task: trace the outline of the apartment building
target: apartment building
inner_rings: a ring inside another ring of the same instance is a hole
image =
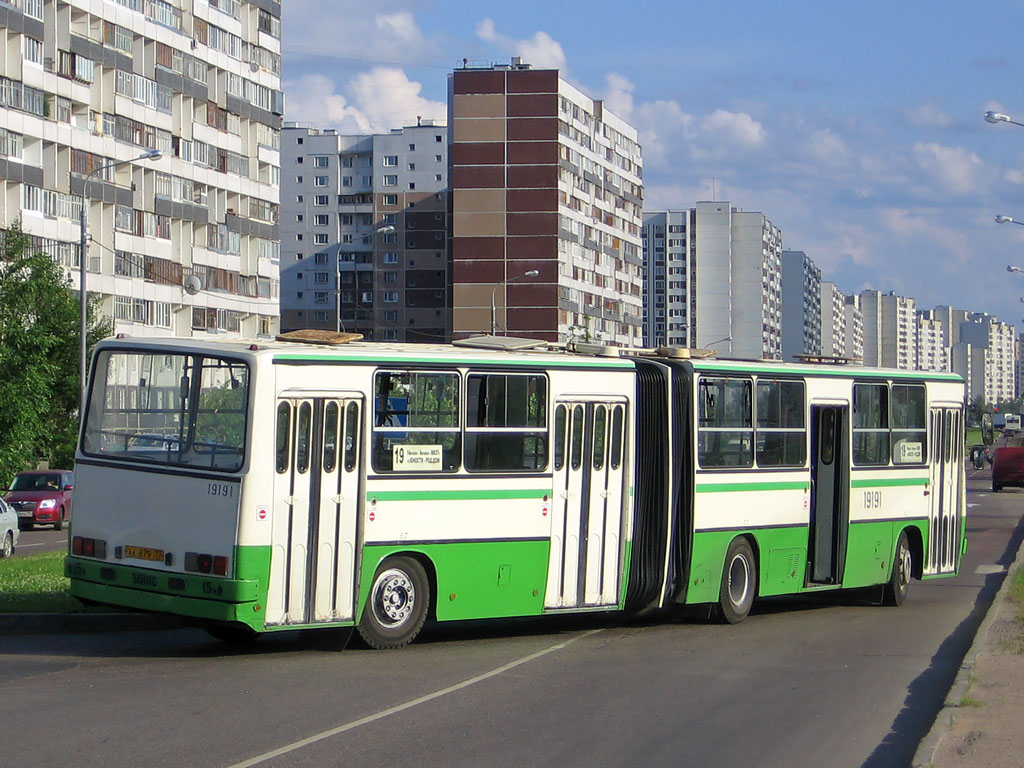
[[[835,357],[849,357],[846,347],[846,328],[845,297],[834,282],[822,281],[820,285],[819,303],[820,309],[820,337],[821,355]]]
[[[341,135],[336,131],[286,124],[282,135],[281,328],[335,329],[361,333],[367,339],[442,343],[451,337],[447,235],[447,128],[430,120],[415,125],[373,135]]]
[[[968,379],[969,396],[972,401],[983,395],[986,402],[991,405],[1013,399],[1015,395],[1016,358],[1015,347],[1015,328],[985,313],[969,313],[965,321],[959,324],[960,343],[955,347],[953,370]]]
[[[724,356],[782,359],[782,308],[781,231],[761,213],[740,211],[726,202],[703,202],[690,209],[646,213],[644,217],[644,256],[646,276],[648,322],[644,336],[649,345],[665,343],[711,348]],[[665,311],[664,333],[659,333],[659,313]]]
[[[643,341],[645,347],[655,347],[660,345],[695,346],[695,329],[690,322],[691,294],[689,288],[692,282],[690,237],[693,231],[692,220],[695,212],[689,209],[647,213],[643,218],[642,241],[644,268],[643,309]]]
[[[449,77],[450,188],[452,195],[452,328],[454,337],[493,332],[564,341],[577,339],[629,346],[641,344],[642,318],[642,157],[636,129],[562,78],[556,69],[534,69],[516,57],[510,65],[476,65],[466,62]]]
[[[915,299],[897,295],[893,292],[883,293],[877,290],[865,290],[860,293],[860,302],[863,320],[864,346],[864,364],[870,366],[910,369],[917,369],[917,316]]]
[[[857,293],[845,297],[844,309],[845,331],[844,343],[847,357],[865,363],[864,356],[864,323],[860,297]]]
[[[822,336],[821,271],[805,252],[783,250],[781,256],[781,339],[783,360],[793,361],[797,355],[822,355]]]
[[[6,43],[0,56],[0,124],[0,228],[6,230],[18,219],[36,247],[52,255],[78,290],[82,200],[87,200],[87,292],[101,297],[102,310],[114,320],[115,331],[138,335],[273,335],[278,329],[278,276],[279,140],[283,98],[280,88],[281,5],[274,0],[244,3],[233,0],[106,0],[11,0],[0,9],[0,24]],[[137,159],[156,150],[159,159]]]
[[[949,351],[951,346],[947,341],[945,334],[945,327],[939,310],[922,310],[918,312],[917,327],[917,364],[919,369],[935,371],[950,371]]]

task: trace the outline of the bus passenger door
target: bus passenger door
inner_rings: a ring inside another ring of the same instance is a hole
[[[962,411],[954,408],[931,408],[929,417],[931,438],[929,459],[930,471],[929,483],[930,495],[928,551],[924,574],[954,573],[956,569],[959,555],[961,530],[960,517],[963,512],[960,505],[961,496],[959,463],[963,461]]]
[[[812,434],[810,522],[807,581],[813,584],[837,584],[841,582],[845,557],[847,532],[849,524],[849,481],[847,447],[848,410],[846,406],[811,404],[811,424]]]
[[[266,623],[272,625],[341,621],[353,618],[360,475],[359,429],[362,403],[360,397],[340,395],[325,397],[279,398],[277,412],[277,445],[270,583],[268,593]]]
[[[625,402],[557,402],[555,410],[551,544],[545,606],[549,608],[613,605],[618,601],[621,567],[621,538],[624,497]]]

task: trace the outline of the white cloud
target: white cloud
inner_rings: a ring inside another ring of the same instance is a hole
[[[904,110],[904,114],[907,120],[917,127],[933,129],[936,128],[947,128],[953,125],[953,118],[943,110],[931,104],[925,104],[915,108]]]
[[[811,133],[808,143],[808,150],[811,156],[821,162],[833,165],[845,165],[849,158],[849,150],[844,140],[827,128]]]
[[[517,40],[497,32],[493,19],[485,18],[476,25],[476,33],[479,38],[494,45],[508,55],[522,57],[523,62],[537,68],[554,68],[562,70],[563,78],[567,70],[565,54],[561,45],[544,31],[537,31],[529,39]]]
[[[636,87],[632,82],[622,75],[613,72],[606,75],[606,83],[607,89],[604,96],[605,105],[616,115],[628,120],[633,113],[633,93]]]
[[[443,121],[446,117],[446,103],[427,100],[421,96],[422,85],[409,79],[400,68],[377,67],[359,74],[347,83],[346,95],[337,91],[338,87],[334,81],[321,75],[305,75],[296,81],[287,83],[286,119],[320,126],[333,127],[344,133],[373,133],[386,132],[392,128],[415,124],[418,117]]]
[[[950,255],[960,263],[968,263],[972,255],[972,249],[966,234],[961,230],[946,226],[937,220],[932,220],[905,209],[891,208],[882,211],[881,216],[883,223],[894,236],[904,241],[915,241],[919,251],[922,243],[930,244],[932,251]],[[948,260],[944,258],[930,260],[935,264],[943,264],[948,267]]]
[[[763,126],[748,114],[743,112],[732,112],[722,109],[718,109],[701,120],[700,125],[701,130],[707,135],[739,146],[754,147],[764,143],[766,136]]]
[[[919,167],[938,181],[950,192],[963,195],[969,194],[977,188],[979,174],[983,167],[982,161],[975,153],[960,147],[946,147],[931,141],[930,143],[916,143],[913,148],[914,156]]]

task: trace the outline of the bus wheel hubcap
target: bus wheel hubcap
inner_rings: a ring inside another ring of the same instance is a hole
[[[911,555],[909,549],[903,546],[900,553],[900,571],[899,576],[901,588],[909,583],[912,564],[911,563]]]
[[[389,626],[395,626],[403,622],[411,615],[415,601],[415,587],[409,575],[398,569],[391,569],[381,574],[377,581],[375,592],[377,612],[382,623]]]
[[[747,592],[749,588],[749,568],[746,559],[741,556],[737,556],[733,560],[730,566],[728,587],[730,599],[735,606],[742,605],[746,598]]]

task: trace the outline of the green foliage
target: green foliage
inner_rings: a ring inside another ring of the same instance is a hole
[[[75,440],[77,435],[79,334],[80,313],[78,299],[59,266],[47,255],[32,251],[29,240],[16,225],[5,234],[0,252],[0,484],[8,483],[15,473],[48,459],[52,466],[70,467],[73,462]],[[110,332],[110,322],[96,322],[96,306],[90,308],[90,345]]]

